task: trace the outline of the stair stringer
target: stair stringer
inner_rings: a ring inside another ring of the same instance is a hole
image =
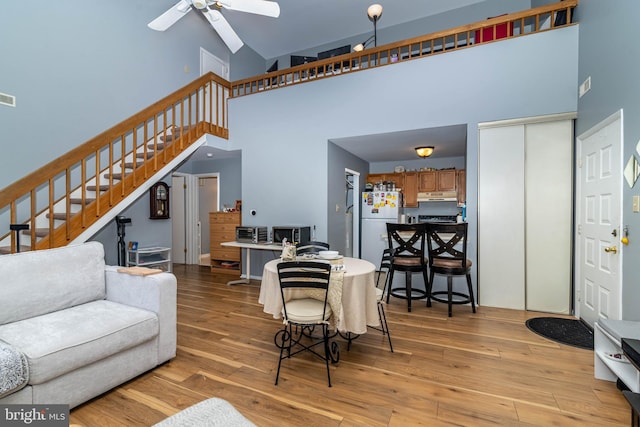
[[[204,134],[195,142],[160,169],[142,184],[137,187],[134,191],[115,205],[115,206],[89,226],[75,238],[71,240],[68,244],[79,244],[87,241],[117,216],[124,209],[133,203],[148,190],[161,178],[165,176],[187,159],[202,145],[206,145],[207,139],[207,134]]]

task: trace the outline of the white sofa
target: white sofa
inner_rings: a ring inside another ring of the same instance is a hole
[[[176,356],[176,280],[174,274],[162,273],[145,276],[137,276],[118,272],[118,266],[105,266],[103,245],[96,241],[54,249],[0,256],[0,363],[5,374],[4,383],[0,372],[0,404],[68,404],[72,408]],[[17,373],[28,378],[18,378],[9,374],[8,364],[13,363]],[[20,366],[20,362],[9,358],[12,352],[26,361],[28,366]],[[1,359],[3,353],[10,361]]]

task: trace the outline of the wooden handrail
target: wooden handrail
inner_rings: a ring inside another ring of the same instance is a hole
[[[206,133],[228,138],[228,119],[226,115],[226,101],[229,97],[230,83],[212,73],[208,73],[63,155],[0,191],[0,219],[4,211],[10,223],[29,224],[31,237],[28,249],[40,249],[65,245],[161,169]],[[10,246],[9,252],[16,252],[16,237],[9,232],[9,224],[1,223],[0,228],[0,246]],[[48,236],[39,239],[39,230],[48,229]],[[90,197],[89,185],[96,186],[94,198]],[[58,226],[56,222],[62,219],[64,223]],[[78,206],[77,210],[72,211],[72,206]]]
[[[572,24],[572,9],[577,6],[579,0],[566,0],[524,11],[508,14],[461,26],[364,50],[360,52],[350,53],[248,78],[233,82],[231,88],[231,97],[238,97],[298,84],[339,75],[416,59],[429,55],[471,47],[497,40],[497,27],[506,26],[506,33],[501,39],[532,34]],[[555,21],[558,13],[566,13],[565,23],[556,25]],[[491,29],[493,37],[486,41],[482,39],[484,29]],[[542,23],[549,18],[549,28],[541,29]]]

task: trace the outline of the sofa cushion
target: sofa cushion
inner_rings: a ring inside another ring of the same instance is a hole
[[[30,379],[29,383],[33,385],[42,383],[83,366],[105,358],[113,354],[135,346],[157,336],[159,328],[156,313],[105,300],[99,300],[80,305],[74,307],[0,326],[0,339],[14,346],[26,355],[29,363]]]
[[[0,276],[2,280],[2,300],[11,302],[3,305],[0,311],[0,325],[56,311],[90,301],[105,299],[104,249],[100,242],[90,242],[79,245],[73,245],[54,249],[19,253],[0,256]]]

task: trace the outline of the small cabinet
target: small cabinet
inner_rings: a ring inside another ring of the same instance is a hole
[[[404,207],[411,208],[420,207],[417,200],[418,186],[418,172],[406,172],[404,174],[403,195]]]
[[[146,248],[140,248],[136,250],[128,250],[127,265],[130,266],[136,266],[160,269],[164,271],[171,272],[171,248],[161,247],[150,247]]]
[[[423,192],[446,191],[456,191],[457,185],[457,177],[455,169],[447,169],[449,170],[429,171],[423,171],[419,172],[418,185],[418,191]]]
[[[436,175],[436,171],[423,171],[419,173],[418,180],[418,191],[423,192],[429,192],[436,191],[437,187]]]
[[[236,240],[235,233],[236,226],[241,226],[241,220],[240,212],[209,212],[210,234],[210,247],[211,271],[230,273],[236,273],[240,274],[241,262],[241,252],[240,248],[224,247],[219,244]]]
[[[448,170],[441,170],[436,172],[436,180],[437,182],[436,187],[436,191],[456,191],[457,178],[456,169],[450,169]]]

